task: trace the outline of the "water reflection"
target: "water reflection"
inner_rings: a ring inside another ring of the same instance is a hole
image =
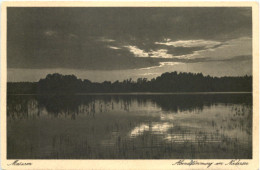
[[[29,158],[52,158],[75,159],[79,158],[92,159],[111,159],[115,158],[119,159],[138,158],[142,159],[171,158],[183,158],[187,159],[192,158],[252,158],[252,94],[204,94],[182,95],[178,95],[82,95],[68,96],[7,95],[7,116],[8,120],[7,124],[8,128],[7,153],[8,158],[16,159]]]
[[[136,127],[130,132],[130,136],[133,137],[140,135],[141,135],[146,131],[148,131],[154,134],[163,134],[167,132],[172,126],[171,124],[167,122],[163,122],[159,123],[158,122],[154,122],[152,123],[146,124],[142,124],[137,127]]]
[[[214,104],[239,104],[251,106],[252,104],[252,94],[227,94],[229,95],[221,94],[206,94],[202,95],[134,95],[103,95],[105,96],[99,95],[98,96],[92,95],[83,95],[79,96],[73,95],[53,96],[49,95],[8,95],[7,106],[7,111],[8,117],[17,118],[27,118],[33,116],[40,116],[43,112],[47,112],[49,115],[58,116],[59,114],[66,115],[85,113],[108,112],[116,109],[121,110],[128,111],[128,113],[131,108],[133,110],[140,107],[144,107],[147,109],[156,107],[161,109],[163,111],[171,113],[175,113],[187,111],[192,112],[195,110],[203,110],[204,107],[208,107]],[[134,103],[134,106],[131,105]]]

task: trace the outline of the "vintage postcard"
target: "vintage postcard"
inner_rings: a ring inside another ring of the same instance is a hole
[[[1,169],[8,169],[172,169],[246,169],[255,170],[259,168],[259,31],[258,3],[254,2],[2,2],[1,26]]]

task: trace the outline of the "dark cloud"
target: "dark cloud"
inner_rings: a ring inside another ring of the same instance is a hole
[[[187,48],[183,47],[168,47],[167,50],[168,48],[168,53],[170,54],[179,55],[177,56],[182,55],[191,54],[195,51],[206,49],[203,47],[191,47]]]
[[[251,60],[252,62],[252,57],[253,59],[252,55],[242,55],[238,56],[235,56],[227,59],[217,60],[205,60],[203,61],[211,62],[222,61],[226,62],[231,61],[231,62],[236,61],[237,62],[242,61],[246,61]]]
[[[165,61],[175,61],[192,62],[200,60],[158,59],[149,57],[145,58],[137,57],[126,48],[121,47],[132,45],[137,47],[145,51],[167,49],[169,54],[178,55],[192,54],[195,51],[202,50],[206,47],[164,47],[154,43],[169,38],[173,41],[199,39],[218,41],[224,42],[230,39],[246,36],[252,37],[252,19],[251,8],[214,8],[210,7],[206,8],[144,8],[97,8],[93,7],[89,8],[34,8],[8,7],[7,14],[7,62],[8,68],[68,68],[92,70],[107,70],[128,69],[148,67],[159,65],[159,62]]]

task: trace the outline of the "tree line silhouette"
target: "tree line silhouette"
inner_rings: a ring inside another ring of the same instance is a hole
[[[229,76],[221,77],[217,77],[205,76],[201,73],[186,73],[182,72],[178,73],[176,71],[171,73],[167,72],[159,76],[150,80],[146,78],[138,78],[135,82],[131,78],[121,81],[114,81],[116,82],[105,81],[101,83],[93,82],[87,79],[83,80],[79,79],[74,75],[62,75],[58,73],[48,74],[45,79],[41,79],[37,82],[7,82],[7,94],[30,94],[34,93],[39,94],[64,94],[87,93],[111,93],[134,92],[252,92],[252,76],[228,77]]]

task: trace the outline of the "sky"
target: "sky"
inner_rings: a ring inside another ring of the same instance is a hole
[[[123,80],[129,78],[136,79],[140,77],[145,77],[149,79],[159,76],[165,72],[184,72],[201,73],[212,76],[237,76],[252,75],[252,10],[248,7],[151,7],[84,7],[62,8],[8,7],[7,12],[7,79],[14,82],[25,81],[37,81],[51,73],[73,74],[82,79],[87,79],[96,82]]]

